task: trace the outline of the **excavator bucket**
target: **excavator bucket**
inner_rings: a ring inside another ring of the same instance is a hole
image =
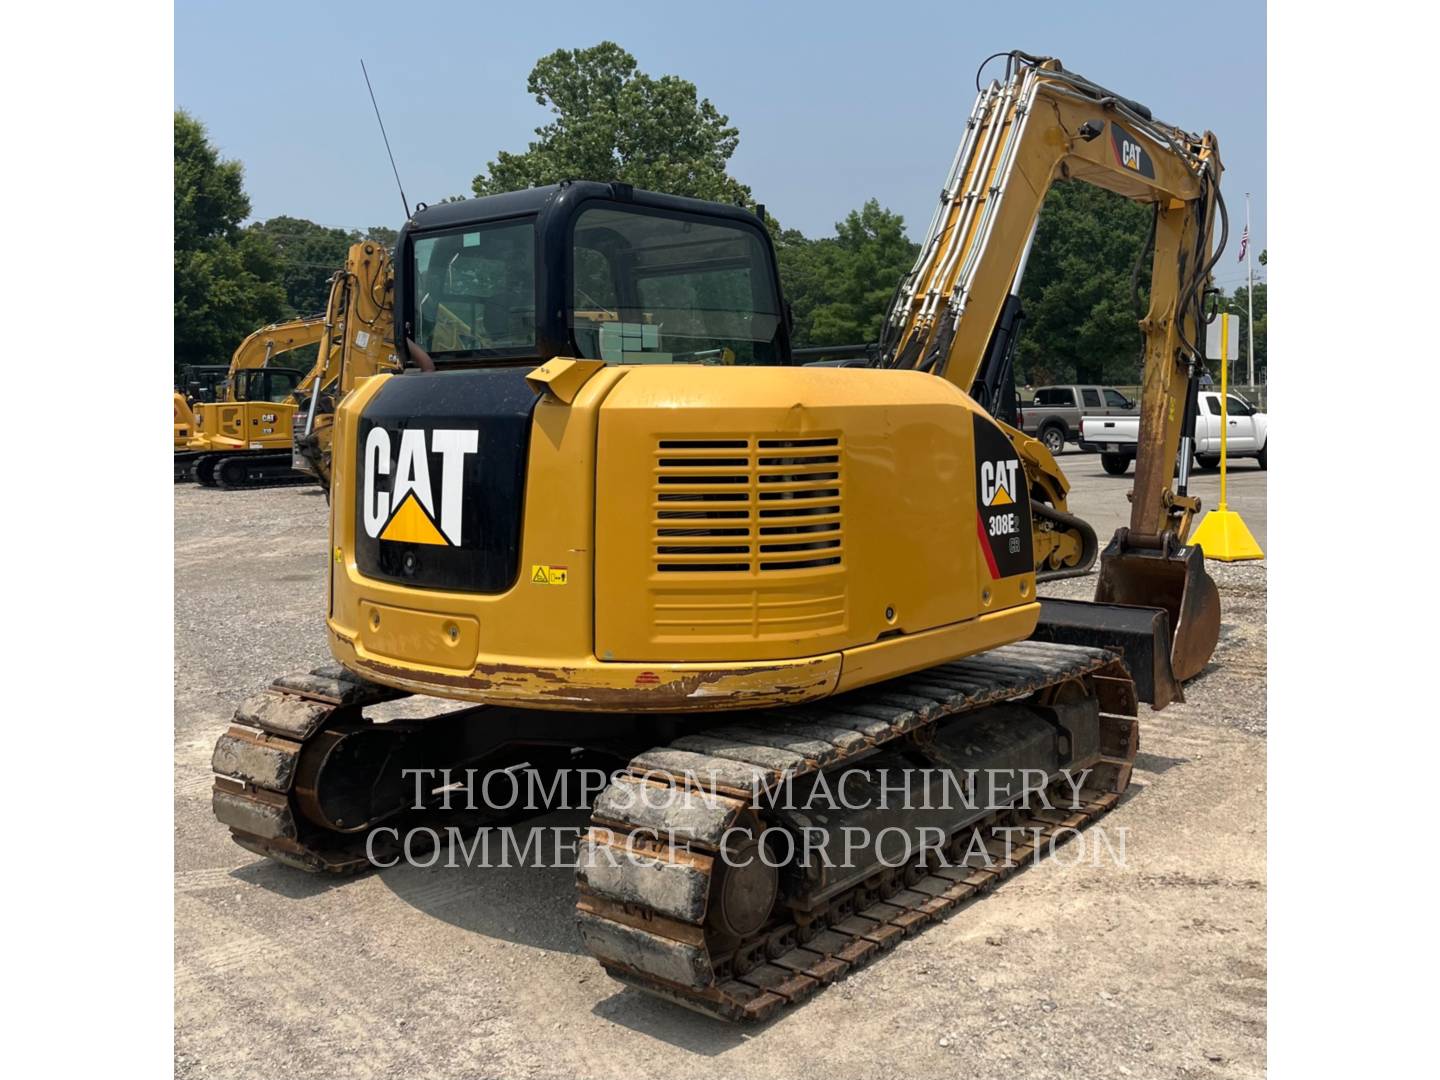
[[[1204,669],[1218,641],[1220,608],[1217,586],[1204,570],[1203,551],[1193,546],[1144,547],[1131,542],[1127,529],[1120,529],[1102,554],[1095,602],[1043,598],[1034,639],[1069,644],[1098,645],[1121,650],[1135,683],[1137,697],[1159,710],[1172,701],[1184,701],[1181,683]]]
[[[1120,649],[1134,683],[1136,697],[1158,710],[1173,702],[1184,702],[1183,691],[1172,670],[1170,657],[1171,639],[1169,615],[1163,608],[1099,603],[1089,601],[1042,598],[1039,621],[1031,640]]]
[[[1176,545],[1167,535],[1157,547],[1138,545],[1125,529],[1120,529],[1102,554],[1095,599],[1098,603],[1160,607],[1168,613],[1172,635],[1169,662],[1175,678],[1183,682],[1199,673],[1208,662],[1218,641],[1220,622],[1220,606],[1217,586],[1205,571],[1203,551],[1199,547]]]

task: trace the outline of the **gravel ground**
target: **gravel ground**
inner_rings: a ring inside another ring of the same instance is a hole
[[[1213,565],[1225,616],[1213,666],[1186,687],[1187,703],[1142,716],[1141,750],[1132,791],[1104,823],[1123,860],[1092,845],[1072,845],[764,1028],[739,1030],[624,990],[579,951],[571,920],[572,876],[562,869],[393,869],[341,882],[312,878],[256,859],[231,843],[209,813],[209,753],[238,699],[278,674],[328,660],[322,641],[325,500],[307,488],[228,492],[176,486],[175,1005],[177,1075],[186,1077],[681,1076],[709,1066],[736,1078],[825,1073],[830,1077],[986,1075],[1236,1077],[1262,1075],[1266,1052],[1265,564]],[[1126,515],[1126,481],[1104,476],[1095,457],[1067,454],[1075,507],[1105,534]],[[1264,545],[1264,473],[1240,465],[1232,474],[1232,501]],[[1082,578],[1046,588],[1053,595],[1088,596],[1094,583]],[[547,824],[579,825],[577,815],[561,814]]]

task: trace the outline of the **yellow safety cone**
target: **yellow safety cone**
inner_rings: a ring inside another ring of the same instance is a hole
[[[1220,499],[1217,509],[1208,512],[1188,540],[1191,545],[1200,547],[1206,559],[1229,562],[1264,558],[1263,552],[1238,513],[1227,509],[1228,399],[1228,319],[1221,315],[1221,447],[1220,458],[1221,476]]]
[[[1223,501],[1217,509],[1207,512],[1190,539],[1190,544],[1200,547],[1206,559],[1230,562],[1265,558],[1263,552],[1238,513],[1227,509]]]

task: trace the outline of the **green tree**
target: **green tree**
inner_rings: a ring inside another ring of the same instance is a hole
[[[1227,298],[1224,305],[1226,311],[1237,316],[1239,320],[1238,358],[1232,370],[1232,376],[1243,381],[1248,370],[1249,322],[1247,318],[1248,300],[1248,287],[1242,285],[1237,287],[1231,297]],[[1257,280],[1254,284],[1254,299],[1253,320],[1255,339],[1254,355],[1255,375],[1257,382],[1266,382],[1267,362],[1266,339],[1267,307],[1266,284]]]
[[[826,296],[820,263],[819,249],[823,241],[812,240],[796,229],[784,229],[771,217],[767,221],[772,236],[783,292],[790,305],[793,318],[792,345],[799,347],[815,344],[844,344],[837,342],[815,342],[811,334],[814,309]]]
[[[642,188],[724,202],[748,202],[750,189],[726,174],[727,163],[738,145],[738,130],[706,99],[699,98],[694,83],[669,74],[656,79],[638,70],[635,58],[613,42],[607,41],[586,49],[559,49],[539,60],[529,74],[527,88],[541,106],[549,106],[556,119],[536,130],[537,137],[522,154],[502,151],[472,183],[475,194],[484,195],[548,184],[567,178],[626,182]]]
[[[884,209],[872,198],[837,225],[834,241],[822,241],[818,253],[822,292],[814,308],[808,335],[818,344],[845,344],[876,341],[881,324],[897,283],[913,264],[919,247],[905,235],[903,216]]]
[[[289,315],[306,316],[323,311],[329,294],[329,279],[344,264],[348,248],[359,234],[339,228],[329,228],[301,218],[280,216],[252,225],[249,229],[270,245],[280,269],[280,280],[284,289]]]
[[[279,271],[270,245],[239,226],[251,209],[243,188],[243,169],[239,162],[222,160],[207,139],[202,124],[178,109],[174,115],[174,275],[175,365],[227,362],[235,346],[252,330],[281,316],[284,308],[284,292],[277,280]]]
[[[1130,288],[1132,268],[1149,232],[1150,209],[1090,184],[1072,181],[1055,183],[1046,199],[1020,294],[1026,317],[1017,348],[1017,381],[1034,385],[1068,380],[1131,384],[1139,381],[1140,337]],[[1142,303],[1148,292],[1149,266],[1141,267]]]
[[[252,223],[246,230],[266,245],[278,267],[279,279],[285,291],[286,317],[306,316],[322,312],[329,296],[329,282],[334,273],[343,267],[350,245],[363,240],[373,241],[392,251],[398,238],[397,230],[383,226],[373,226],[363,231],[323,226],[306,219],[282,215],[259,223]]]
[[[380,244],[393,254],[398,238],[398,230],[384,226],[371,226],[365,232],[364,238]]]

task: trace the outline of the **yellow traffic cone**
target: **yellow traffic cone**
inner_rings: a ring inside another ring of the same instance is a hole
[[[1190,544],[1201,548],[1205,558],[1226,562],[1259,559],[1265,558],[1263,552],[1238,513],[1227,509],[1223,503],[1220,507],[1207,513],[1189,539]]]

